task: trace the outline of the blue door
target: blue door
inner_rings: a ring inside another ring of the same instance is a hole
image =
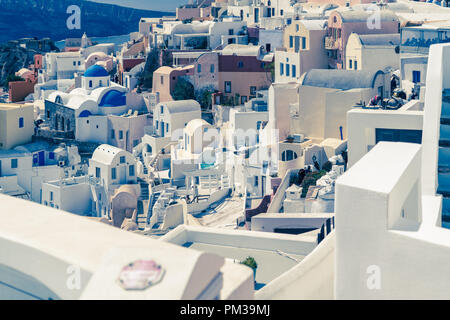
[[[45,164],[45,151],[40,151],[38,154],[39,166],[44,166]]]

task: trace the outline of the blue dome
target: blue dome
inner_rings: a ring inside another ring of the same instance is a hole
[[[105,77],[109,75],[107,71],[101,66],[97,65],[93,65],[86,70],[84,74],[84,77]]]
[[[126,98],[125,93],[120,92],[116,90],[111,90],[106,93],[102,98],[100,103],[99,106],[104,107],[117,107],[126,105]]]

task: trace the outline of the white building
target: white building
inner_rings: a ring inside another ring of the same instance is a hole
[[[153,114],[153,132],[145,135],[142,139],[142,142],[144,146],[144,157],[156,156],[162,149],[166,148],[167,153],[170,151],[169,144],[177,144],[179,139],[183,138],[183,130],[187,125],[189,121],[196,119],[201,119],[201,106],[196,100],[182,100],[180,101],[173,101],[160,103],[156,105]]]
[[[81,74],[85,71],[84,62],[84,57],[81,53],[77,52],[60,52],[58,53],[48,53],[44,56],[43,61],[43,68],[44,72],[39,75],[39,83],[48,82],[46,81],[53,80],[74,79],[76,74]]]
[[[336,242],[336,284],[335,293],[337,299],[448,299],[450,278],[447,271],[446,262],[450,255],[450,231],[441,226],[447,226],[448,184],[447,173],[444,169],[448,166],[447,147],[447,122],[440,119],[447,119],[450,81],[450,45],[431,45],[428,68],[423,123],[423,145],[416,144],[384,142],[377,145],[337,181]]]
[[[110,209],[110,197],[112,196],[115,189],[122,185],[129,184],[137,184],[137,163],[135,157],[130,153],[124,150],[108,145],[100,145],[95,151],[92,157],[89,161],[89,168],[88,173],[94,183],[93,199],[96,203],[97,207],[94,211],[97,215],[106,217]]]
[[[349,155],[348,165],[352,166],[356,163],[380,141],[405,142],[422,144],[423,113],[423,104],[418,100],[413,100],[396,110],[370,110],[358,108],[354,108],[347,113],[348,135],[348,157]]]
[[[346,68],[349,70],[385,70],[388,68],[392,70],[397,70],[400,66],[400,34],[379,34],[359,35],[356,33],[352,33],[349,37],[347,43],[345,56],[346,58]]]

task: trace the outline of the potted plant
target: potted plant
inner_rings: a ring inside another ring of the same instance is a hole
[[[256,279],[256,271],[258,267],[258,265],[255,260],[254,258],[249,256],[244,260],[240,262],[240,263],[249,267],[252,269],[253,269],[254,275],[254,279]]]

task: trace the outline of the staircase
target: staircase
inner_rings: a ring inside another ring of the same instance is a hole
[[[141,194],[140,199],[144,200],[148,200],[149,198],[149,186],[147,182],[141,179],[138,179],[138,181],[140,185],[141,190]]]
[[[158,199],[160,195],[160,193],[153,193],[150,197],[148,209],[147,214],[146,225],[150,224],[150,218],[151,218],[153,214],[153,210],[154,206]]]
[[[145,230],[145,228],[147,224],[147,215],[144,209],[144,201],[148,200],[149,198],[149,188],[148,183],[141,179],[138,179],[141,189],[141,194],[138,200],[137,213],[137,221],[136,221],[139,230]]]
[[[437,193],[443,195],[442,214],[442,227],[450,229],[450,89],[445,89],[443,93],[440,127],[439,152],[438,169],[438,188]]]
[[[138,157],[138,160],[141,161],[141,162],[143,166],[143,172],[147,177],[148,173],[148,169],[146,165],[145,164],[142,153],[140,153]]]

